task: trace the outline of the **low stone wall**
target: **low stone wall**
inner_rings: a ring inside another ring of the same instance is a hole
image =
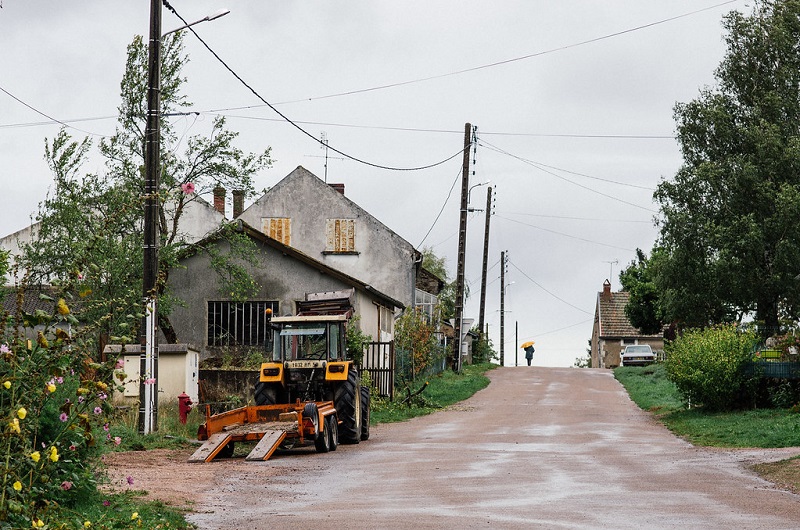
[[[242,405],[253,401],[253,393],[255,384],[260,376],[258,370],[200,369],[199,374],[200,402],[223,402],[241,399]]]

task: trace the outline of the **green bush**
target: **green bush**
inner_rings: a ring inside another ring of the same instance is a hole
[[[689,330],[666,347],[667,357],[665,365],[669,379],[674,382],[681,394],[691,406],[700,405],[707,409],[716,411],[737,409],[752,405],[754,401],[758,382],[758,375],[746,369],[752,360],[753,347],[758,341],[757,335],[748,331],[743,331],[732,325],[724,325],[702,330]]]

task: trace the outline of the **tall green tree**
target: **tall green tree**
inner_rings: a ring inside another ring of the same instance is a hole
[[[86,299],[85,308],[92,307],[105,318],[107,334],[135,335],[126,329],[129,314],[141,312],[144,157],[148,54],[146,42],[138,35],[128,47],[125,73],[122,80],[118,124],[114,135],[99,142],[98,150],[106,162],[103,174],[82,173],[82,167],[91,155],[92,145],[89,140],[75,140],[63,130],[51,141],[46,142],[46,157],[54,176],[54,186],[40,206],[36,238],[23,249],[23,265],[28,272],[30,282],[61,286]],[[169,271],[177,266],[178,255],[188,246],[197,243],[198,233],[192,233],[187,216],[189,209],[217,186],[241,191],[248,197],[254,193],[253,176],[271,164],[269,147],[260,153],[245,153],[234,145],[238,134],[226,128],[224,117],[214,119],[209,134],[186,137],[177,133],[171,122],[176,114],[184,113],[192,106],[183,91],[186,83],[182,70],[189,60],[183,50],[182,35],[177,32],[164,40],[161,59],[161,172],[159,195],[159,232],[160,236],[159,275],[159,322],[169,342],[178,339],[169,321],[170,308],[178,301],[171,297],[168,288]],[[244,263],[253,257],[247,241],[229,227],[220,226],[220,234],[231,243],[231,253],[211,256],[226,291],[241,299],[256,287],[244,270]],[[215,252],[216,246],[210,245],[207,252]]]
[[[423,267],[434,274],[445,282],[444,286],[438,296],[441,312],[441,316],[442,320],[447,320],[455,317],[455,300],[456,290],[455,281],[450,279],[446,264],[446,258],[437,256],[431,247],[424,247],[422,250],[423,261],[422,262]]]
[[[641,249],[636,249],[637,256],[636,260],[632,261],[629,266],[620,272],[619,277],[623,290],[629,292],[629,300],[625,308],[625,313],[631,324],[645,334],[654,334],[660,332],[663,326],[660,303],[659,292],[654,280],[654,273],[652,263]]]
[[[655,194],[661,209],[659,246],[665,250],[656,281],[662,291],[665,318],[694,325],[705,325],[752,313],[768,332],[775,332],[781,317],[797,318],[800,307],[800,242],[796,230],[800,223],[800,3],[796,0],[757,0],[749,17],[734,11],[725,17],[727,52],[716,72],[717,87],[704,89],[694,101],[676,105],[677,136],[685,162],[673,180],[661,182]]]

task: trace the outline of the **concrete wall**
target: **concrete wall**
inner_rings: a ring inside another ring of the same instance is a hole
[[[374,217],[317,177],[299,166],[243,212],[239,218],[259,230],[263,230],[263,218],[291,218],[291,246],[335,269],[339,270],[372,286],[379,291],[401,302],[406,306],[413,307],[415,282],[415,251],[412,245],[381,223]],[[326,254],[326,219],[355,219],[355,254]]]

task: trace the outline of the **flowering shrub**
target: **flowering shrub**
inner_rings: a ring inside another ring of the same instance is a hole
[[[107,398],[111,392],[113,367],[93,361],[93,353],[97,348],[88,338],[97,332],[91,325],[79,326],[66,298],[53,299],[40,294],[41,302],[52,305],[52,313],[39,309],[32,313],[23,312],[23,290],[19,289],[15,314],[3,313],[0,340],[0,457],[5,463],[0,481],[0,527],[27,528],[49,526],[62,512],[87,494],[96,492],[96,467],[101,443],[115,444],[109,433],[106,438],[97,433],[107,432],[112,409]]]
[[[758,376],[746,370],[752,359],[753,347],[759,340],[753,331],[743,331],[732,325],[723,325],[703,330],[689,330],[666,347],[667,356],[665,363],[668,378],[673,381],[686,400],[692,405],[701,405],[711,410],[726,410],[740,408],[751,404],[754,398]]]

